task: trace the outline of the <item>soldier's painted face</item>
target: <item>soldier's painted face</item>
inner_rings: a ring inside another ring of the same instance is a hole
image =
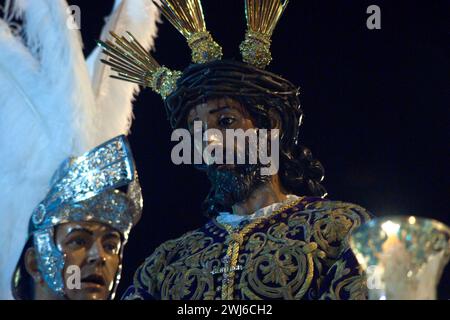
[[[65,294],[69,300],[105,300],[109,298],[112,289],[114,285],[116,274],[120,265],[120,259],[121,237],[119,233],[110,227],[101,223],[91,222],[70,222],[58,226],[55,237],[55,241],[58,248],[65,256],[65,264],[63,274],[63,278],[65,282]],[[74,270],[79,268],[80,284],[79,288],[76,288],[76,278]]]

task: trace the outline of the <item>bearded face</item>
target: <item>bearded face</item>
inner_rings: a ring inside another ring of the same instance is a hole
[[[270,180],[270,176],[266,175],[261,175],[261,169],[262,165],[257,164],[255,165],[243,165],[229,166],[225,165],[221,166],[213,165],[207,167],[207,175],[212,185],[212,188],[209,196],[211,201],[217,206],[224,208],[229,208],[233,205],[241,202],[247,199],[253,191]]]
[[[212,185],[210,192],[205,202],[206,210],[210,213],[225,210],[230,210],[233,205],[244,201],[251,195],[253,191],[270,180],[271,176],[261,174],[261,168],[268,167],[257,162],[254,164],[249,164],[249,148],[245,148],[245,164],[239,164],[235,161],[231,164],[211,164],[203,167]],[[212,129],[221,131],[223,150],[224,154],[222,158],[225,163],[226,154],[228,145],[226,139],[226,130],[231,129],[236,130],[241,129],[245,131],[256,128],[254,121],[243,106],[238,101],[224,97],[223,99],[213,99],[209,100],[205,103],[198,105],[190,111],[187,119],[189,129],[193,135],[196,120],[201,122],[203,132]],[[217,142],[217,138],[213,135],[206,135],[208,138],[204,142],[205,146],[211,145]],[[235,156],[242,146],[238,146],[237,141],[233,141],[232,145]]]

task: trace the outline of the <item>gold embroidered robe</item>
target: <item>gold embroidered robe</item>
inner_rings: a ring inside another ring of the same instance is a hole
[[[348,244],[348,237],[352,230],[371,218],[371,214],[361,207],[353,204],[310,197],[303,197],[298,200],[276,211],[268,217],[256,220],[234,229],[226,225],[221,225],[214,219],[201,228],[187,233],[180,238],[163,243],[136,271],[133,284],[124,295],[122,299],[174,299],[178,300],[197,299],[251,300],[266,299],[366,299],[366,288],[360,268]]]

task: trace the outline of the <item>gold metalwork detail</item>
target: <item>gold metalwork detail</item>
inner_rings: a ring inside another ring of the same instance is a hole
[[[192,51],[192,61],[195,63],[204,63],[215,60],[220,60],[222,57],[222,49],[213,39],[211,35],[207,30],[203,32],[198,32],[191,35],[187,40],[188,44]]]
[[[206,29],[202,6],[200,0],[161,0],[160,3],[156,2],[161,11],[166,18],[186,39],[192,51],[192,61],[195,63],[204,63],[216,60],[220,60],[222,57],[222,48],[215,42],[210,34]]]
[[[142,86],[151,88],[165,99],[169,95],[176,89],[176,82],[181,76],[181,72],[171,70],[159,64],[143,47],[135,38],[131,33],[127,32],[126,35],[121,37],[111,31],[114,42],[108,40],[104,42],[98,41],[99,46],[103,48],[103,52],[109,57],[101,60],[104,64],[111,66],[111,70],[118,73],[110,77],[131,82],[136,83]]]
[[[247,21],[247,30],[245,40],[241,43],[240,48],[243,59],[243,61],[263,69],[270,63],[272,59],[270,50],[271,42],[271,37],[278,22],[288,3],[288,0],[246,0],[245,5],[245,10]]]
[[[293,207],[299,203],[303,198],[300,198],[283,206],[277,210],[272,213],[269,217],[264,217],[257,219],[253,221],[247,225],[240,231],[235,229],[228,225],[223,225],[229,234],[229,240],[227,252],[226,257],[228,257],[229,263],[228,272],[224,274],[224,278],[222,284],[222,300],[231,300],[233,299],[235,276],[235,270],[238,260],[240,247],[243,242],[243,238],[260,224],[265,221],[274,217],[288,209]]]
[[[179,71],[174,71],[169,69],[163,66],[156,70],[150,78],[148,84],[154,91],[160,94],[163,99],[170,95],[176,88],[177,84],[177,80],[181,77],[182,73]]]
[[[245,62],[251,64],[259,68],[264,69],[272,60],[270,49],[271,43],[270,37],[258,32],[247,31],[245,36],[245,40],[241,43],[240,48],[244,63]]]

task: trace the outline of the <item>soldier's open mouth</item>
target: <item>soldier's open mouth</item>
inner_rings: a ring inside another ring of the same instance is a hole
[[[105,286],[106,284],[106,283],[103,277],[99,275],[95,274],[92,274],[82,279],[82,283],[84,284],[91,285]]]

